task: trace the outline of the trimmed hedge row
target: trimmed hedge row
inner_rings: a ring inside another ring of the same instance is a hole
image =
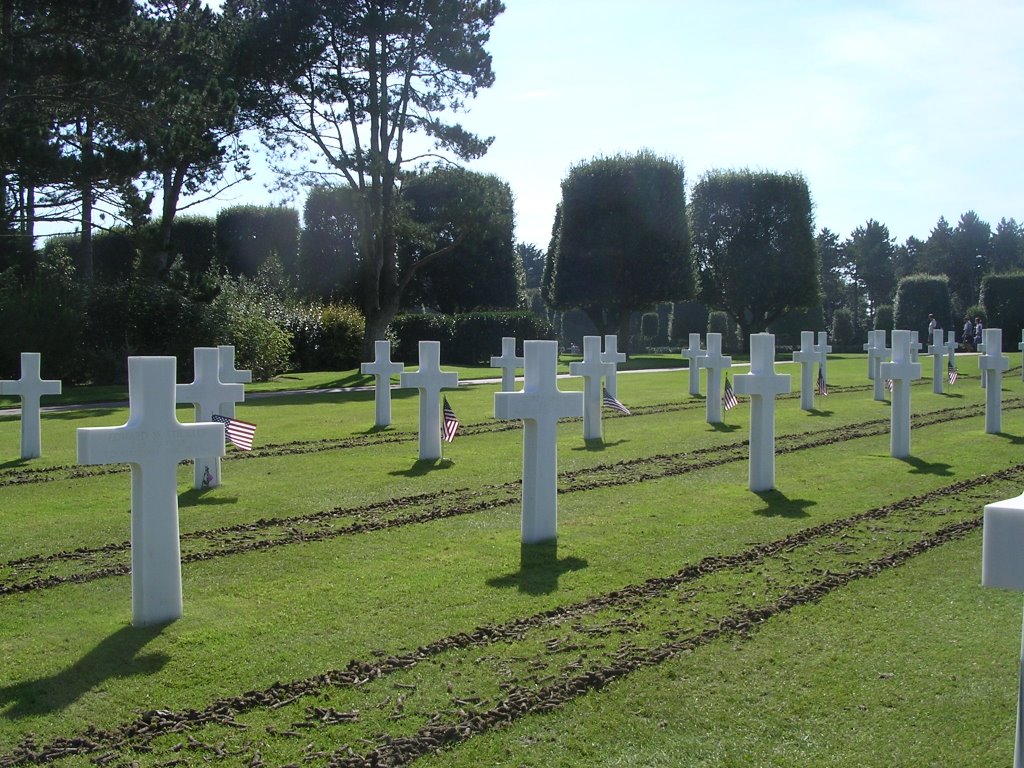
[[[396,316],[389,329],[388,333],[393,343],[393,357],[409,365],[418,363],[418,343],[422,340],[441,341],[441,359],[443,363],[486,364],[492,355],[500,354],[502,337],[511,336],[519,340],[518,348],[521,355],[523,339],[553,339],[554,335],[551,325],[532,313],[525,311],[508,311],[504,312],[474,312],[455,315],[435,314],[408,314]]]

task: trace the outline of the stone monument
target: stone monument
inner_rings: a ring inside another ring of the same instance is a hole
[[[21,377],[16,380],[0,381],[0,395],[15,395],[20,397],[21,403],[20,423],[21,445],[21,459],[27,459],[41,457],[41,431],[40,400],[42,396],[62,394],[62,382],[58,380],[43,380],[40,373],[41,353],[25,352],[20,354],[21,370]]]
[[[707,368],[706,422],[712,424],[722,423],[722,406],[720,394],[722,390],[722,374],[732,367],[732,358],[721,354],[722,333],[708,333],[706,337],[706,354],[697,360],[698,367]]]
[[[823,356],[814,348],[814,331],[801,331],[801,343],[800,350],[793,353],[793,360],[801,365],[801,409],[807,411],[814,410],[815,381],[814,376],[814,364],[820,361]],[[774,336],[772,342],[774,354]]]
[[[196,347],[194,351],[194,381],[189,384],[176,384],[176,402],[181,403],[190,403],[195,406],[195,422],[212,422],[214,414],[226,415],[220,410],[225,402],[239,402],[244,400],[244,385],[240,383],[224,383],[219,379],[220,363],[219,349],[214,347]],[[218,453],[194,457],[194,487],[198,489],[206,487],[213,488],[219,486],[221,481],[220,457],[225,453],[222,449]]]
[[[986,407],[985,411],[986,433],[991,434],[1001,433],[1002,375],[1009,369],[1009,358],[1001,354],[1002,344],[1001,329],[985,328],[983,332],[983,338],[984,354],[979,357],[979,366],[986,390]]]
[[[814,347],[815,351],[819,353],[820,357],[820,370],[822,378],[827,382],[828,378],[827,371],[827,356],[833,351],[832,346],[828,344],[828,337],[826,331],[819,331],[817,334],[817,342]]]
[[[706,355],[706,351],[701,348],[700,343],[700,333],[689,333],[689,347],[682,350],[681,356],[688,360],[689,386],[689,394],[692,396],[700,396],[700,369],[699,360]]]
[[[790,392],[790,376],[774,373],[775,337],[769,333],[758,333],[750,335],[751,372],[747,374],[738,374],[734,376],[736,393],[750,396],[749,489],[754,492],[768,491],[775,487],[775,459],[774,448],[775,426],[775,396]],[[814,365],[808,364],[807,371]]]
[[[585,440],[597,440],[602,438],[602,378],[607,378],[614,372],[615,364],[603,361],[600,336],[584,336],[583,361],[569,363],[570,375],[583,377],[584,381],[583,406],[583,436]]]
[[[605,380],[605,388],[612,398],[617,398],[617,365],[626,361],[627,357],[625,353],[622,353],[617,350],[617,335],[604,335],[604,349],[601,355],[601,362],[613,364]]]
[[[440,390],[458,388],[458,374],[454,372],[443,372],[440,368],[440,341],[419,341],[419,369],[413,373],[400,373],[400,387],[405,388],[416,388],[419,392],[419,461],[436,461],[442,457],[441,409]]]
[[[889,358],[889,351],[886,347],[886,330],[874,330],[869,332],[869,344],[865,345],[868,352],[869,368],[872,373],[870,377],[874,383],[874,401],[885,401],[885,382],[879,371],[880,365]]]
[[[557,386],[557,368],[558,346],[556,341],[526,340],[524,344],[524,387],[522,391],[494,393],[495,417],[499,419],[520,419],[524,421],[521,541],[526,545],[557,539],[557,423],[559,418],[578,417],[583,414],[583,392],[561,392]]]
[[[921,364],[912,362],[911,355],[912,336],[910,331],[902,330],[894,330],[892,340],[892,361],[879,363],[879,378],[892,380],[890,455],[895,458],[906,458],[910,456],[911,433],[911,420],[910,393],[911,381],[921,379]]]
[[[502,369],[502,378],[501,391],[508,392],[515,391],[515,376],[516,370],[524,366],[524,358],[516,355],[516,337],[502,337],[502,352],[500,356],[491,356],[489,366]]]
[[[375,427],[382,428],[389,426],[391,422],[391,377],[403,373],[404,365],[398,362],[392,362],[390,358],[390,340],[374,340],[375,359],[370,363],[361,363],[360,372],[365,375],[369,374],[374,376],[375,384]]]
[[[934,329],[932,343],[928,348],[928,352],[933,358],[933,394],[943,394],[946,377],[945,365],[947,348],[943,340],[943,333],[941,329]]]
[[[216,423],[180,424],[175,415],[176,358],[171,357],[132,357],[128,359],[130,409],[129,420],[121,427],[79,428],[77,432],[77,457],[81,465],[128,463],[131,468],[131,567],[133,624],[137,626],[162,623],[180,618],[182,614],[182,595],[176,470],[179,462],[194,456],[223,456],[225,447],[224,426]]]

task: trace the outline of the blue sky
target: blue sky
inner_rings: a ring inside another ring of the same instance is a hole
[[[827,227],[844,237],[871,217],[884,223],[900,243],[912,235],[925,239],[941,214],[954,226],[962,213],[973,209],[994,228],[1000,217],[1024,219],[1024,4],[1016,0],[897,0],[890,2],[819,0],[707,1],[665,0],[506,0],[507,10],[497,20],[490,45],[497,82],[478,96],[459,119],[468,128],[496,138],[488,154],[468,167],[498,175],[510,184],[516,197],[517,238],[546,248],[561,182],[572,165],[597,156],[648,149],[683,163],[689,185],[710,169],[747,169],[803,173],[815,203],[815,229]],[[275,200],[255,184],[214,206]]]

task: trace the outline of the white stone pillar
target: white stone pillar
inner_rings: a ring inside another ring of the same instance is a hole
[[[0,381],[0,395],[15,395],[20,397],[21,403],[20,423],[21,449],[21,458],[26,459],[41,457],[41,427],[40,400],[42,396],[62,394],[62,382],[58,380],[42,380],[40,372],[41,358],[40,353],[24,352],[20,354],[21,370],[21,377],[17,380]]]
[[[577,417],[583,414],[583,394],[579,392],[561,392],[557,386],[558,342],[528,339],[524,344],[524,386],[521,392],[499,392],[494,395],[495,417],[499,419],[520,419],[524,421],[521,541],[526,545],[557,539],[557,423],[559,418]]]
[[[814,349],[814,331],[801,331],[801,346],[799,351],[793,353],[793,360],[801,365],[801,410],[812,411],[814,407],[815,381],[814,376],[814,364],[820,360],[822,356]]]
[[[698,367],[707,368],[706,422],[713,424],[722,423],[722,406],[721,401],[723,372],[729,370],[732,365],[732,358],[721,354],[722,333],[708,333],[706,337],[706,354],[697,360]]]
[[[919,336],[919,332],[915,330],[911,330],[911,362],[919,362],[919,353],[922,347]]]
[[[869,332],[868,356],[870,368],[873,372],[871,378],[874,382],[874,401],[885,401],[885,395],[884,378],[880,375],[879,366],[889,358],[889,351],[886,347],[886,333],[883,329]]]
[[[986,434],[997,434],[1001,432],[1002,374],[1009,369],[1009,358],[1002,354],[1001,329],[993,329],[985,328],[983,332],[983,339],[984,353],[979,359],[979,366],[982,378],[985,379],[986,395]]]
[[[617,365],[626,361],[626,354],[617,350],[617,335],[604,335],[604,349],[601,354],[601,362],[613,365],[606,376],[606,381],[605,388],[613,398],[617,398]]]
[[[689,347],[682,350],[681,356],[688,360],[689,388],[689,394],[692,396],[700,396],[700,370],[699,359],[706,356],[706,351],[700,347],[700,333],[689,333]]]
[[[823,379],[828,382],[827,365],[827,357],[833,350],[832,346],[828,344],[827,332],[820,330],[817,334],[817,342],[814,347],[815,351],[819,353],[820,357],[820,368]]]
[[[516,337],[503,337],[501,346],[502,351],[500,356],[491,356],[489,366],[502,369],[502,378],[501,391],[508,392],[515,391],[515,376],[516,370],[524,366],[524,358],[516,355]]]
[[[392,418],[391,409],[391,377],[402,373],[405,367],[402,363],[390,361],[391,343],[387,340],[374,340],[375,359],[371,362],[365,362],[360,364],[360,372],[365,375],[373,375],[375,384],[375,427],[382,428],[389,426]]]
[[[879,364],[879,375],[884,379],[891,379],[893,383],[891,411],[891,426],[890,453],[893,458],[906,458],[910,456],[911,433],[911,404],[910,393],[911,381],[921,378],[921,363],[911,362],[911,332],[904,330],[894,330],[892,340],[892,361]]]
[[[775,459],[774,448],[775,426],[775,396],[790,392],[790,376],[774,373],[775,336],[766,332],[750,335],[751,372],[747,374],[738,374],[734,377],[736,393],[749,396],[751,401],[750,413],[749,468],[748,481],[749,489],[754,492],[768,491],[775,487]]]
[[[934,329],[932,343],[928,349],[928,353],[933,356],[933,394],[943,394],[946,377],[946,372],[944,369],[945,357],[947,349],[943,339],[943,333],[941,329]]]
[[[601,336],[584,336],[583,361],[569,363],[570,375],[584,377],[583,408],[583,436],[585,440],[597,440],[602,438],[602,378],[608,377],[615,368],[615,363],[602,362]]]
[[[405,388],[416,388],[419,393],[419,460],[424,461],[436,461],[442,457],[441,419],[441,390],[456,388],[458,384],[458,374],[454,372],[442,372],[440,368],[440,341],[419,341],[419,369],[415,372],[400,374],[400,387]]]
[[[221,381],[219,377],[220,365],[220,354],[217,347],[200,347],[194,349],[194,381],[189,384],[176,384],[176,402],[181,403],[190,403],[195,406],[195,422],[213,422],[212,416],[217,413],[224,402],[239,402],[244,400],[244,385],[239,383],[228,384]],[[220,458],[224,453],[223,448],[218,453],[194,457],[194,489],[219,487],[221,481],[221,465]]]
[[[986,505],[984,509],[983,526],[982,581],[983,586],[1024,591],[1024,499],[1024,495],[1007,500]],[[1024,768],[1024,635],[1022,635],[1021,654],[1018,679],[1018,697],[1014,760],[1014,768]]]
[[[223,455],[225,446],[224,425],[217,423],[180,424],[175,415],[175,357],[132,357],[128,359],[130,409],[129,420],[121,427],[78,428],[77,433],[78,462],[82,464],[128,463],[131,469],[131,567],[133,625],[160,624],[182,616],[182,595],[176,471],[179,462],[196,455],[209,456]]]

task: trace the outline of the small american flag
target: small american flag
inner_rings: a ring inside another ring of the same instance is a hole
[[[885,382],[885,389],[892,393],[893,390],[893,380],[891,379],[886,379]]]
[[[722,404],[726,411],[736,406],[739,404],[731,384],[728,374],[725,377],[724,389],[722,397]]]
[[[817,380],[817,394],[823,396],[828,396],[828,390],[822,367],[819,364],[819,368]]]
[[[241,450],[250,451],[253,446],[253,440],[255,433],[256,425],[251,423],[217,414],[213,414],[211,418],[215,422],[224,424],[226,441],[231,443]]]
[[[454,411],[451,407],[446,397],[443,399],[443,421],[441,429],[442,433],[442,438],[447,442],[452,442],[456,436],[459,426],[459,421]]]
[[[627,407],[609,393],[606,388],[603,388],[603,406],[607,407],[622,413],[625,415],[631,415],[631,413]]]
[[[958,376],[958,372],[954,366],[950,365],[948,367],[948,379],[950,386],[956,382]]]

